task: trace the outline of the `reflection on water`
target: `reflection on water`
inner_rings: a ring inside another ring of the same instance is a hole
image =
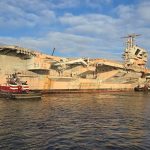
[[[88,150],[111,149],[115,150],[122,149],[145,149],[149,150],[150,148],[150,94],[138,93],[111,93],[99,94],[79,94],[45,95],[41,101],[15,101],[0,99],[0,149],[13,149],[17,150],[32,149],[47,149],[54,150],[52,149],[62,150],[60,149],[82,150],[86,149]]]

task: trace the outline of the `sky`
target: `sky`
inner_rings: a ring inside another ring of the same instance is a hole
[[[56,49],[54,55],[65,57],[78,57],[101,58],[120,60],[125,47],[123,36],[133,33],[141,34],[141,36],[137,38],[137,44],[146,49],[149,53],[150,49],[150,0],[0,0],[0,45],[6,44],[9,45],[15,45],[40,51],[47,54],[51,54],[54,47]]]

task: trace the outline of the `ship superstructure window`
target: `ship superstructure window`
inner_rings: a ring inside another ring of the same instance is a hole
[[[137,49],[135,53],[135,55],[138,55],[140,51],[140,49]]]

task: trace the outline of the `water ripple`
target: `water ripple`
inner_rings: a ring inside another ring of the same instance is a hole
[[[149,98],[150,94],[138,93],[108,93],[106,94],[73,94],[45,95],[41,101],[13,101],[0,99],[0,149],[21,150],[29,149],[36,150],[40,149],[51,150],[96,150],[102,149],[103,150],[150,150],[150,102]]]

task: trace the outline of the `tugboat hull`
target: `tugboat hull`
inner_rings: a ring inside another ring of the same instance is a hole
[[[136,87],[135,86],[134,91],[139,92],[146,92],[150,91],[150,88],[148,87]]]
[[[26,94],[20,93],[22,94],[18,93],[20,94],[16,93],[12,93],[0,92],[0,97],[6,98],[9,99],[24,100],[25,100],[29,99],[34,100],[32,99],[37,100],[41,99],[41,93],[24,93]]]
[[[28,84],[21,81],[20,80],[17,76],[16,72],[15,74],[12,74],[11,77],[9,76],[8,75],[7,82],[5,85],[0,85],[0,97],[3,97],[9,99],[21,99],[19,100],[28,99],[41,99],[41,93],[30,92],[29,89],[29,88]],[[18,83],[17,81],[18,79]]]

